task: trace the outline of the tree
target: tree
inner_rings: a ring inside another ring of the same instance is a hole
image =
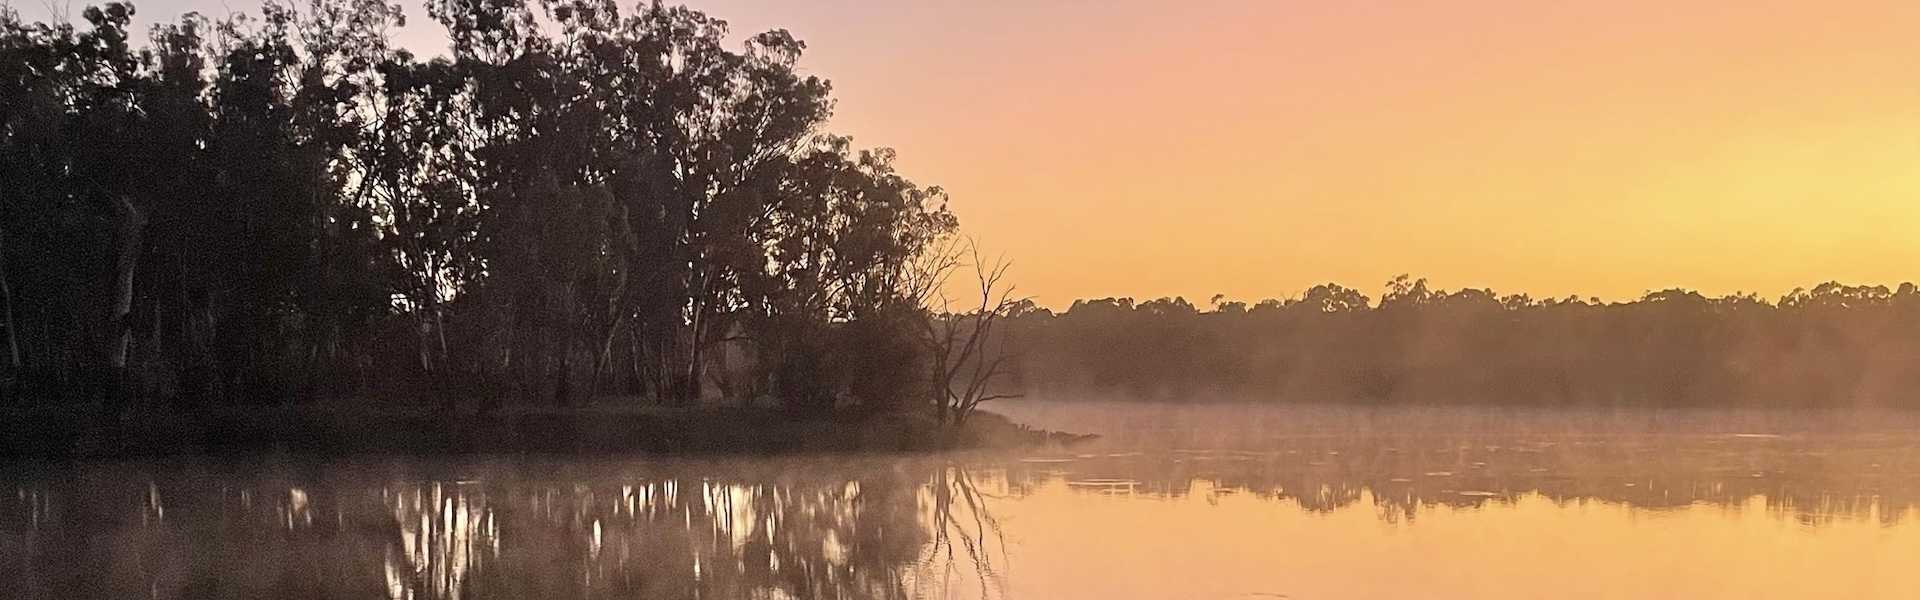
[[[58,393],[100,383],[192,407],[211,400],[270,402],[350,395],[455,397],[476,386],[511,390],[486,396],[567,403],[610,385],[679,405],[701,401],[715,383],[726,396],[784,387],[791,403],[832,407],[844,399],[880,411],[918,394],[924,359],[912,334],[922,314],[905,286],[911,263],[958,226],[939,187],[921,187],[895,171],[891,149],[861,150],[821,130],[832,106],[828,83],[798,68],[805,44],[778,29],[730,47],[726,22],[696,11],[649,2],[629,14],[604,1],[432,0],[427,13],[450,35],[451,57],[424,61],[391,47],[387,29],[404,24],[399,7],[374,0],[306,0],[214,22],[193,14],[154,30],[148,50],[129,44],[132,6],[112,3],[86,12],[89,27],[30,25],[0,15],[0,243],[0,328],[6,335],[0,375]],[[742,387],[731,381],[733,355],[758,381]]]
[[[920,288],[938,307],[930,305],[922,334],[931,356],[932,403],[938,423],[962,426],[978,407],[987,402],[1022,396],[1001,391],[996,383],[1010,374],[1004,336],[995,339],[995,327],[1026,302],[1013,296],[1016,288],[1004,279],[1012,264],[1002,257],[989,264],[981,257],[977,243],[967,240],[963,245],[951,246],[932,254],[918,266]],[[963,265],[972,268],[977,301],[966,313],[955,313],[944,288],[952,273]]]

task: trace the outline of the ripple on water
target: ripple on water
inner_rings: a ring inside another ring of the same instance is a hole
[[[1068,486],[1091,487],[1130,487],[1140,485],[1140,481],[1133,479],[1111,478],[1087,478],[1081,479],[1070,480],[1066,482]]]

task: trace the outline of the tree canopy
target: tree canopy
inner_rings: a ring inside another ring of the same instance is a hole
[[[405,21],[400,6],[372,0],[311,0],[299,5],[269,1],[259,14],[215,21],[193,14],[150,29],[148,44],[135,43],[134,6],[117,2],[85,10],[85,25],[23,23],[11,12],[0,16],[0,259],[8,387],[44,401],[90,397],[118,388],[134,398],[173,398],[189,405],[454,389],[469,397],[561,402],[615,391],[684,403],[715,394],[746,398],[777,393],[817,404],[846,396],[846,370],[898,349],[842,341],[920,308],[904,286],[917,256],[958,227],[940,188],[919,186],[896,172],[891,150],[861,150],[822,129],[833,108],[829,82],[797,70],[805,45],[781,29],[730,42],[726,22],[693,10],[651,3],[629,10],[605,1],[430,0],[427,12],[452,42],[449,56],[423,59],[393,45],[388,31]]]

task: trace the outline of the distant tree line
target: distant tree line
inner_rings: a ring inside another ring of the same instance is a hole
[[[1013,309],[990,343],[1014,356],[1016,385],[1032,395],[1049,398],[1121,398],[1186,401],[1229,400],[1312,403],[1497,404],[1634,406],[1841,406],[1920,407],[1920,293],[1912,283],[1893,288],[1826,283],[1770,301],[1748,293],[1715,298],[1682,289],[1656,291],[1628,303],[1577,298],[1539,299],[1482,289],[1438,290],[1404,275],[1390,282],[1378,303],[1354,289],[1332,284],[1315,286],[1296,298],[1245,303],[1218,297],[1204,310],[1181,298],[1081,300],[1059,314],[1025,303]]]
[[[426,11],[451,39],[449,56],[427,60],[393,46],[388,30],[404,23],[401,7],[376,0],[312,0],[298,6],[269,1],[258,16],[210,20],[195,14],[148,29],[146,44],[135,40],[134,7],[120,2],[85,9],[83,25],[24,23],[11,11],[0,16],[0,350],[0,388],[14,404],[161,401],[189,407],[365,396],[470,399],[484,407],[510,401],[567,404],[616,393],[686,405],[702,398],[774,398],[803,411],[849,404],[879,409],[946,401],[929,354],[943,348],[927,325],[934,250],[951,257],[957,223],[940,188],[918,186],[895,171],[891,150],[855,150],[848,139],[821,132],[832,108],[829,83],[795,69],[805,44],[780,29],[729,42],[726,22],[689,9],[648,4],[626,13],[600,0],[429,0]]]

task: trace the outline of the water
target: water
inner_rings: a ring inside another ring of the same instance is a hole
[[[1104,407],[1011,407],[1025,420],[1105,431],[1102,443],[1057,452],[889,456],[681,459],[527,457],[190,460],[0,466],[0,598],[1296,598],[1920,598],[1920,457],[1910,420],[1778,414],[1260,411]]]

